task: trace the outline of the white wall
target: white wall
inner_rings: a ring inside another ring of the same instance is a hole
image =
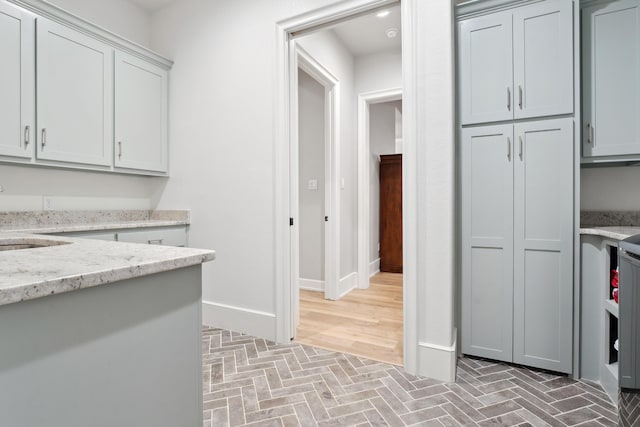
[[[357,57],[355,61],[356,87],[357,94],[386,89],[402,87],[402,57],[401,52],[383,52],[380,53]]]
[[[355,90],[355,78],[354,57],[332,30],[325,30],[302,37],[297,42],[317,61],[332,73],[339,80],[340,102],[340,169],[345,185],[340,194],[340,228],[339,232],[340,248],[340,265],[339,270],[341,279],[357,271],[357,101],[357,94]]]
[[[0,185],[4,190],[0,195],[0,211],[40,210],[43,206],[43,196],[53,196],[60,200],[62,209],[71,203],[61,203],[73,197],[75,201],[72,205],[81,209],[102,209],[106,207],[115,209],[151,207],[151,199],[153,194],[161,191],[166,179],[139,177],[101,173],[73,171],[50,168],[0,165]],[[50,2],[83,18],[93,22],[125,37],[142,44],[148,45],[150,32],[150,17],[138,7],[124,0],[112,0],[108,2],[100,0],[50,0]],[[181,205],[184,209],[189,206]]]
[[[627,166],[623,167],[603,167],[581,168],[581,210],[620,210],[624,211],[635,210],[640,210],[640,167],[636,166]]]
[[[370,248],[369,259],[371,263],[379,259],[379,215],[380,211],[379,200],[380,155],[385,154],[395,154],[396,118],[396,109],[401,108],[401,101],[393,101],[370,105],[370,156],[370,188]]]
[[[135,4],[126,0],[46,0],[49,2],[71,13],[81,17],[118,35],[143,46],[149,47],[150,41],[150,29],[151,15]]]
[[[191,209],[190,244],[195,247],[211,248],[217,251],[217,261],[203,265],[203,317],[205,322],[273,339],[276,334],[275,300],[274,159],[275,54],[276,50],[275,22],[329,4],[333,0],[271,1],[255,0],[233,1],[183,0],[152,14],[151,47],[176,61],[170,76],[170,154],[172,175],[164,190],[157,198],[160,208],[188,205]]]
[[[323,86],[302,70],[298,72],[298,97],[299,159],[299,259],[300,267],[299,274],[301,279],[324,281],[324,270],[325,266],[324,249],[325,181],[324,159],[325,131],[325,91]],[[315,180],[318,186],[315,190],[308,188],[309,180]]]

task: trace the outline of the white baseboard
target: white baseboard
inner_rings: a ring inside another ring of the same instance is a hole
[[[300,278],[299,281],[299,288],[302,289],[306,290],[324,292],[325,288],[325,283],[326,282],[317,280]]]
[[[204,325],[231,330],[274,341],[276,340],[276,316],[275,314],[207,301],[203,300],[202,315]]]
[[[456,374],[456,365],[457,359],[456,355],[457,341],[457,332],[455,329],[453,334],[454,340],[452,346],[445,346],[423,342],[418,342],[418,375],[446,382],[455,382]]]
[[[371,262],[369,266],[369,277],[371,277],[375,275],[380,272],[380,258],[377,258],[377,259]]]
[[[353,272],[348,275],[341,279],[340,278],[338,293],[339,296],[338,299],[342,298],[355,288],[357,288],[358,282],[357,278],[358,278],[357,272]]]

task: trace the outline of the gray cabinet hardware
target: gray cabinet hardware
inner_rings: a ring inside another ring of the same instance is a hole
[[[25,128],[24,135],[24,140],[25,148],[27,147],[30,142],[30,126],[27,125]]]
[[[46,141],[46,128],[43,128],[41,134],[41,148],[44,149],[44,146],[45,148],[47,142]]]

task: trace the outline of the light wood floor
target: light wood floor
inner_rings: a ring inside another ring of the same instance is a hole
[[[397,365],[402,365],[403,355],[403,305],[402,274],[380,273],[371,278],[369,290],[356,289],[338,301],[325,300],[323,292],[300,290],[300,323],[297,329],[296,342],[355,355]]]

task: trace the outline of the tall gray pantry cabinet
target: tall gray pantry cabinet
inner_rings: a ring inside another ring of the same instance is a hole
[[[533,2],[517,2],[517,7],[509,8],[509,3],[491,10],[476,10],[469,14],[459,15],[458,34],[459,138],[461,205],[461,337],[462,353],[568,373],[572,371],[574,183],[574,133],[573,4],[571,0],[548,0]]]

